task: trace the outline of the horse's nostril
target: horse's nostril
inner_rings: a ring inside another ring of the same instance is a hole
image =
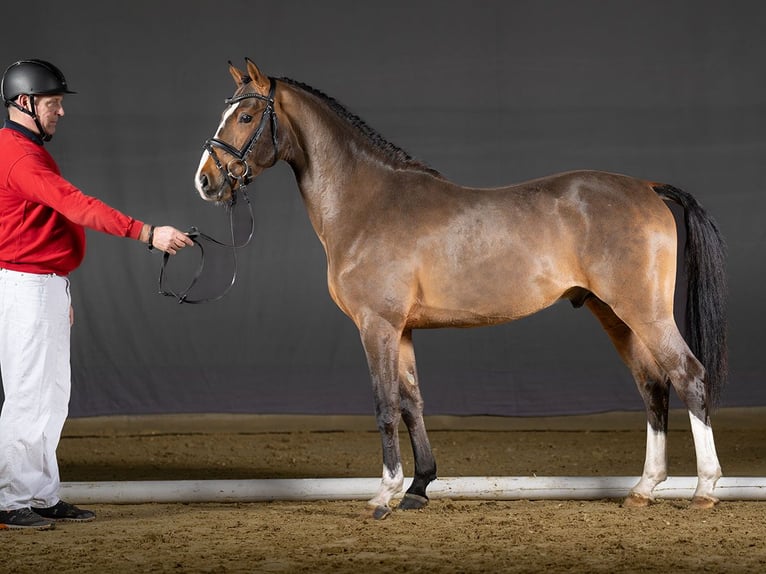
[[[200,175],[199,180],[199,184],[200,188],[204,191],[207,191],[209,188],[209,181],[207,176],[203,174],[204,175]]]

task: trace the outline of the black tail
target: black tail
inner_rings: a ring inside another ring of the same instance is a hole
[[[717,404],[723,387],[728,379],[727,317],[726,301],[727,297],[727,285],[725,267],[726,249],[717,225],[695,198],[688,193],[669,185],[664,184],[652,187],[662,198],[672,200],[683,207],[687,232],[685,255],[687,281],[686,331],[688,344],[693,353],[706,369],[705,384],[710,408]]]

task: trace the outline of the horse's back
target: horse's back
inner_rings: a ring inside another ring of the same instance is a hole
[[[588,210],[598,208],[606,211],[602,216],[621,212],[633,214],[634,208],[641,210],[649,207],[650,211],[662,210],[662,201],[653,189],[654,183],[622,174],[590,170],[580,170],[560,173],[518,183],[500,189],[507,193],[509,199],[518,205],[526,203],[533,204],[539,202],[554,202],[558,205],[567,205],[580,210],[584,213]]]
[[[614,225],[628,225],[634,229],[655,225],[667,229],[672,222],[671,212],[653,188],[659,184],[625,175],[601,171],[582,170],[559,173],[502,187],[488,188],[461,187],[446,181],[435,179],[428,184],[415,186],[414,192],[402,192],[398,198],[411,205],[409,209],[397,211],[396,218],[405,210],[414,220],[407,223],[424,223],[432,225],[454,226],[464,217],[472,218],[474,224],[485,219],[497,225],[504,221],[503,227],[522,230],[528,227],[531,236],[552,229],[570,228],[580,234],[593,230],[594,225],[607,234],[612,230],[620,233],[624,230],[609,228]],[[385,201],[388,205],[397,203],[398,186]]]

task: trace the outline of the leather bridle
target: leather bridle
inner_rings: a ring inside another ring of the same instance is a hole
[[[188,287],[180,292],[175,292],[165,287],[165,269],[170,257],[168,253],[164,254],[159,276],[159,294],[175,298],[180,303],[196,304],[217,301],[224,297],[235,284],[237,273],[236,249],[246,246],[251,240],[254,234],[254,218],[252,205],[247,194],[247,185],[251,182],[250,169],[246,159],[260,138],[267,124],[271,125],[273,150],[273,159],[269,167],[273,166],[279,160],[279,151],[277,130],[278,122],[274,107],[274,98],[276,83],[274,79],[270,77],[270,88],[267,96],[252,92],[245,93],[226,99],[225,104],[231,105],[246,99],[254,98],[267,102],[256,129],[242,147],[238,149],[219,138],[208,138],[203,147],[208,153],[230,189],[231,199],[228,206],[231,235],[231,244],[219,241],[200,231],[195,227],[191,227],[187,234],[201,251],[201,257],[193,278]],[[201,239],[233,250],[234,270],[229,285],[218,296],[198,299],[190,299],[189,294],[201,277],[204,267],[204,249]],[[247,239],[242,244],[236,245],[233,214],[237,203],[237,191],[243,196],[249,211],[250,227]],[[216,148],[234,157],[225,167],[216,152]],[[222,197],[224,185],[218,195]]]
[[[271,125],[273,151],[273,159],[269,167],[273,166],[277,162],[279,153],[278,136],[278,122],[274,107],[274,98],[276,83],[274,79],[270,77],[270,87],[268,95],[264,96],[255,92],[244,93],[225,100],[226,105],[231,105],[247,99],[257,99],[267,102],[256,130],[239,150],[225,141],[214,137],[209,139],[204,143],[205,148],[234,195],[236,182],[241,186],[250,182],[250,169],[246,159],[260,138],[267,124]],[[235,158],[224,166],[215,151],[217,147]],[[224,192],[222,187],[219,196]]]

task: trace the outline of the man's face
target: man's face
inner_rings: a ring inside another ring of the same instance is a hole
[[[64,95],[51,95],[49,96],[35,96],[36,113],[43,128],[46,133],[52,136],[56,131],[57,121],[64,116],[63,99]]]

